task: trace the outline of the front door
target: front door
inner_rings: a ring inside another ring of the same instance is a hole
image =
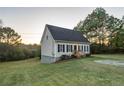
[[[74,45],[74,51],[77,51],[77,47],[78,46]]]

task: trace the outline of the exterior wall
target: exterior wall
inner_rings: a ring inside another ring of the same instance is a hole
[[[42,38],[42,41],[41,41],[41,61],[42,63],[50,63],[50,62],[45,62],[45,58],[46,58],[46,61],[50,60],[49,61],[52,61],[52,59],[55,56],[54,43],[56,42],[54,40],[51,34],[49,31],[47,27],[45,28],[44,33]],[[48,57],[49,57],[49,58]],[[48,59],[47,58],[48,58]]]
[[[88,46],[88,50],[89,50],[88,52],[86,51],[84,53],[84,50],[82,51],[83,53],[88,54],[90,54],[90,45],[89,43],[75,43],[69,42],[71,43],[67,42],[69,43],[65,42],[56,42],[55,45],[55,51],[56,49],[55,53],[55,57],[60,57],[62,55],[72,55],[74,52],[75,51],[71,52],[66,52],[66,45],[72,45],[72,50],[74,50],[74,45],[76,45],[77,47],[77,52],[78,50],[78,46],[82,46],[83,45],[84,46]],[[58,52],[58,44],[62,44],[63,45],[64,43],[65,47],[65,52]],[[86,48],[87,48],[87,47],[86,47]]]
[[[54,57],[41,55],[42,61],[42,63],[53,63],[59,60],[60,58],[58,57]]]

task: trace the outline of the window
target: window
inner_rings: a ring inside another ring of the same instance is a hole
[[[73,51],[72,48],[72,44],[71,47],[71,53]]]
[[[74,51],[77,51],[77,47],[78,46],[74,45]]]
[[[66,45],[66,52],[72,52],[72,45]]]
[[[89,46],[87,44],[87,52],[89,52]]]
[[[70,52],[70,45],[68,45],[68,52]]]
[[[78,51],[82,50],[80,49],[80,45],[78,45]]]
[[[84,53],[84,46],[82,44],[82,50]]]
[[[66,45],[66,52],[68,52],[68,45]]]
[[[86,45],[86,47],[86,53],[88,50]]]
[[[63,44],[58,44],[58,52],[65,52],[65,45],[64,44],[62,45]]]
[[[63,45],[60,45],[60,51],[63,52]]]
[[[69,52],[71,52],[71,45],[69,45]]]

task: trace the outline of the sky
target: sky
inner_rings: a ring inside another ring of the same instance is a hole
[[[77,24],[80,20],[84,20],[88,14],[89,14],[96,8],[94,7],[80,7],[76,8],[72,7],[69,8],[69,7],[60,8],[56,7],[0,7],[0,18],[3,22],[3,26],[11,27],[12,28],[20,35],[21,35],[22,41],[22,43],[31,44],[40,44],[40,42],[45,26],[45,24],[48,24],[63,27],[71,29],[73,29]],[[104,8],[109,15],[112,15],[116,17],[121,19],[124,14],[124,7],[106,7]]]

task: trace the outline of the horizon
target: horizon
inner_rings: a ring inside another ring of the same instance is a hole
[[[89,14],[97,7],[67,7],[69,8],[65,7],[36,7],[25,8],[19,7],[1,7],[0,10],[1,14],[0,18],[3,22],[3,26],[11,27],[13,29],[20,35],[21,35],[22,41],[22,43],[27,44],[40,44],[40,41],[46,24],[54,25],[57,26],[70,29],[73,29],[77,24],[80,20],[84,20],[88,14]],[[109,15],[113,15],[113,16],[118,18],[121,19],[124,13],[124,8],[122,7],[103,7]]]

